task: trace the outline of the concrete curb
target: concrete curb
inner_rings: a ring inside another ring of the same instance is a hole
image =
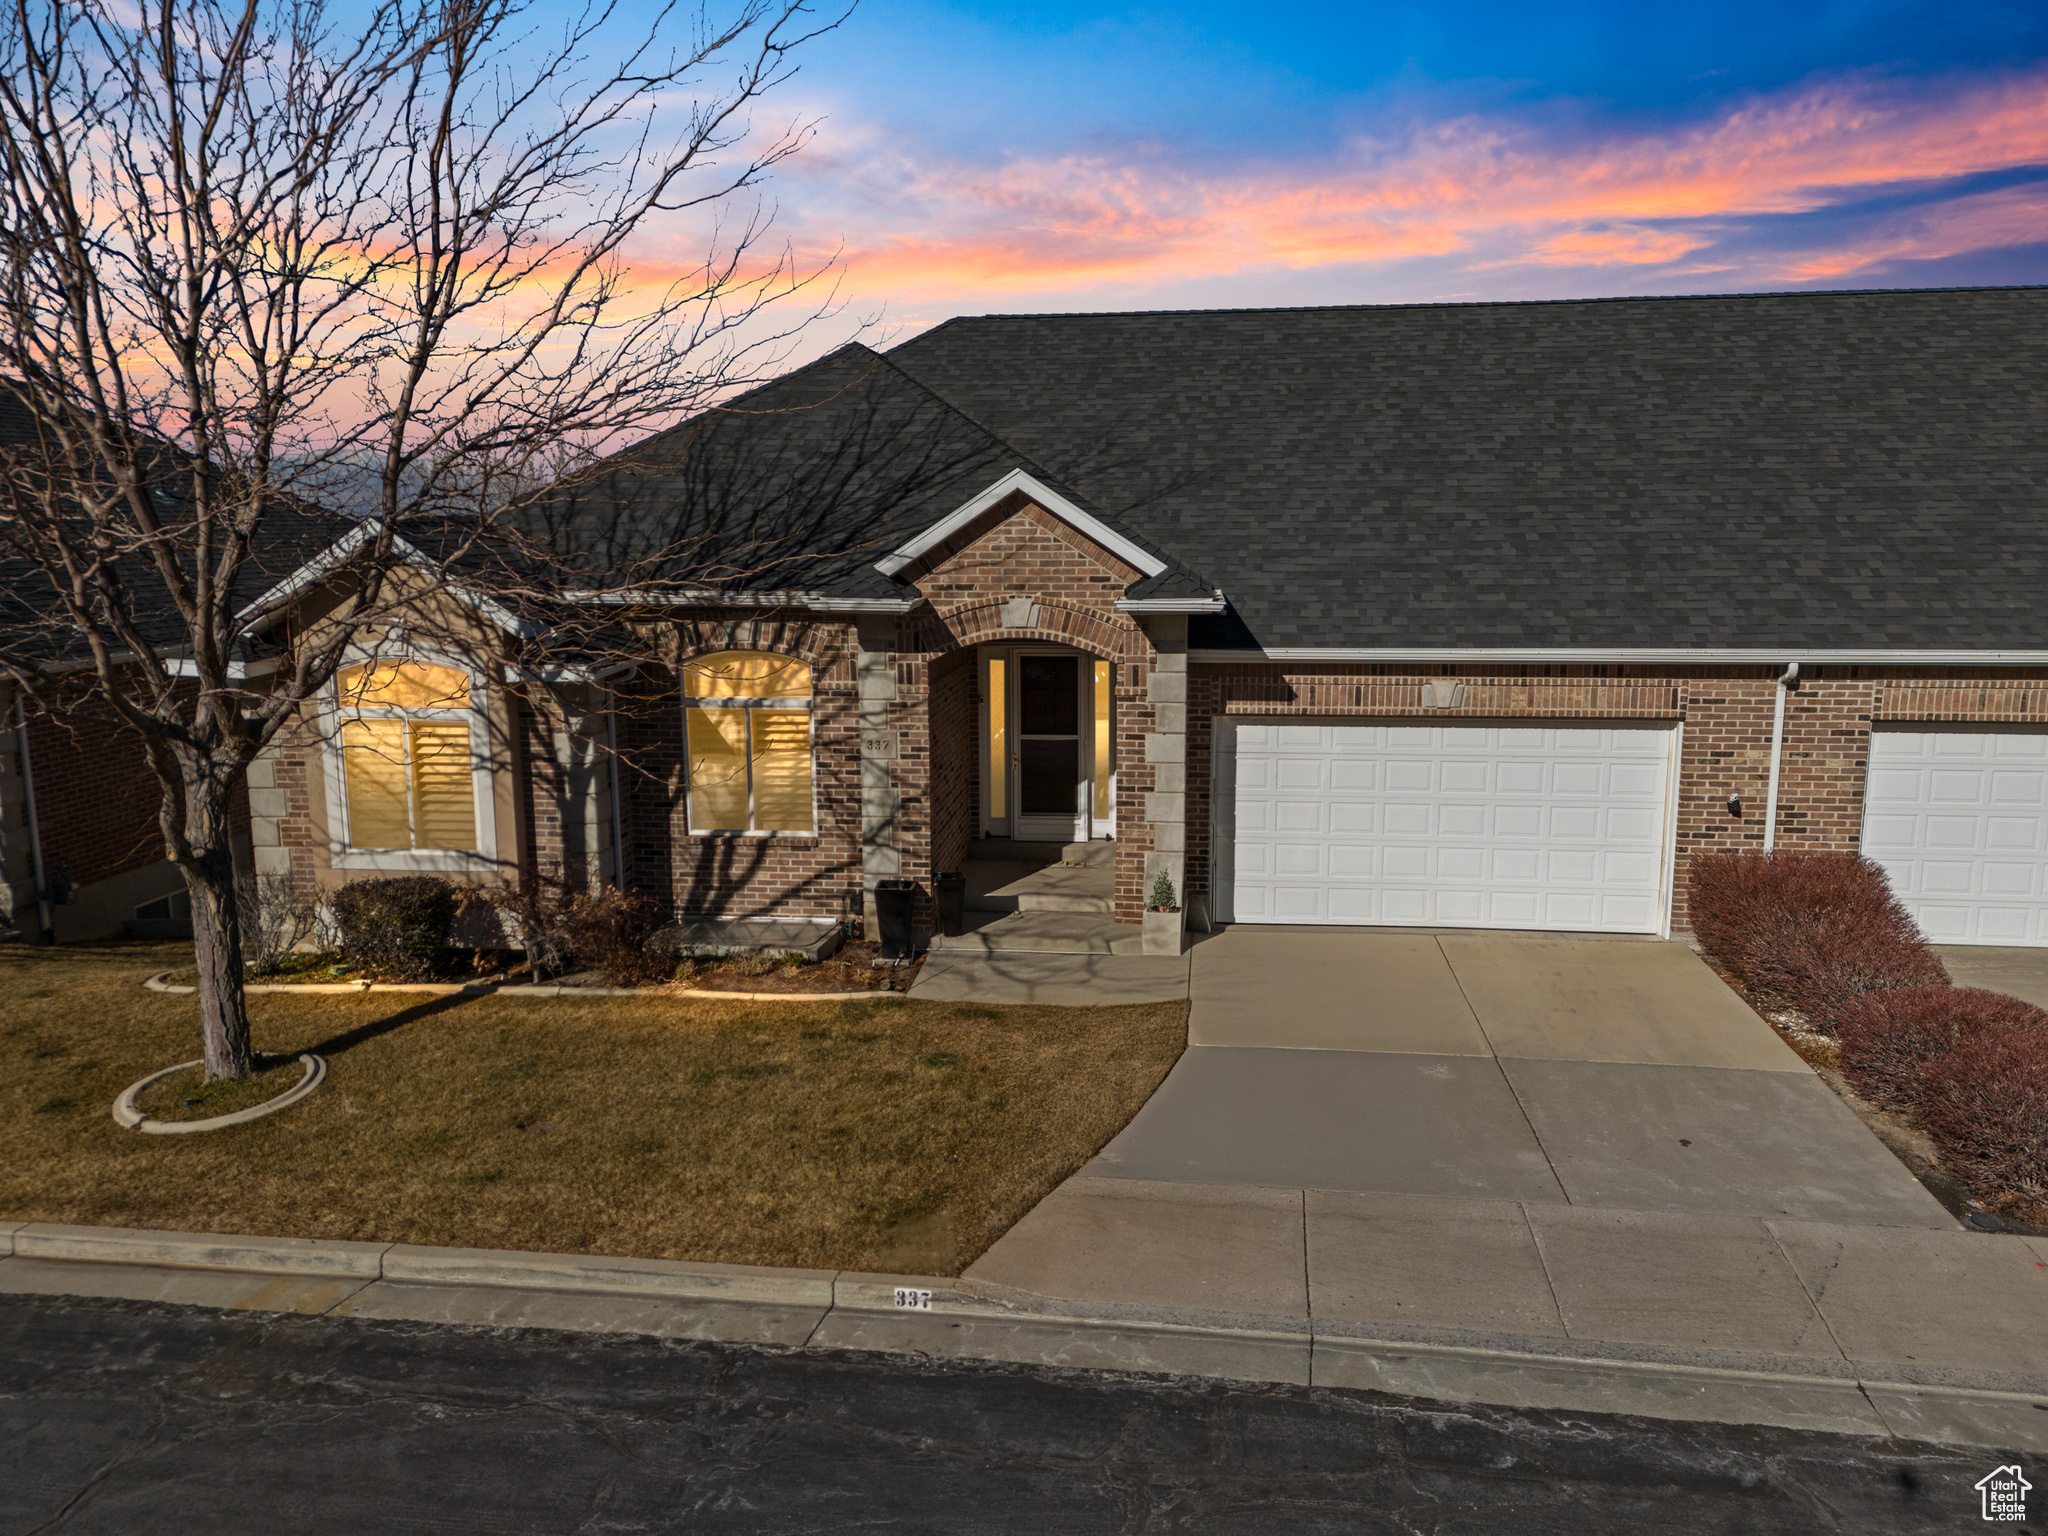
[[[1409,1397],[1543,1409],[1743,1423],[2025,1450],[2048,1450],[2048,1394],[1904,1381],[1865,1371],[1822,1377],[1789,1356],[1783,1372],[1379,1338],[1327,1331],[1306,1318],[1188,1314],[1128,1304],[1062,1301],[960,1279],[610,1257],[0,1222],[0,1293],[107,1295],[223,1308],[493,1327],[531,1327],[868,1351],[954,1359],[1385,1392]]]
[[[324,1278],[377,1279],[383,1254],[392,1245],[335,1240],[253,1237],[22,1222],[11,1230],[7,1250],[14,1257],[63,1261],[145,1265]]]
[[[583,998],[606,997],[649,997],[688,1001],[701,999],[777,1002],[873,1001],[907,994],[881,989],[864,992],[772,993],[705,991],[669,992],[653,988],[609,988],[517,983],[380,983],[351,981],[334,983],[249,983],[243,988],[246,994],[352,995],[366,993],[406,993],[448,996],[461,994]],[[155,993],[183,996],[196,994],[196,986],[169,983],[167,970],[146,978],[141,985]]]
[[[307,1052],[297,1059],[305,1071],[300,1081],[279,1095],[254,1106],[225,1115],[189,1121],[154,1120],[139,1110],[138,1099],[142,1092],[161,1079],[203,1064],[203,1059],[184,1062],[149,1075],[129,1086],[115,1101],[111,1115],[122,1128],[157,1135],[199,1133],[245,1124],[279,1112],[310,1096],[324,1080],[328,1068],[323,1058]]]
[[[831,1307],[833,1300],[833,1272],[722,1265],[634,1258],[394,1245],[383,1252],[381,1279],[402,1283],[477,1286],[766,1305]]]

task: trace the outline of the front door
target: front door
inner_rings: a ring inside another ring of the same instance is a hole
[[[1088,838],[1088,765],[1084,756],[1082,658],[1069,654],[1024,652],[1017,654],[1015,762],[1016,768],[1016,838],[1065,842]]]

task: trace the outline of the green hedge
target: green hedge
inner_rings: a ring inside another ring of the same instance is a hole
[[[399,980],[424,980],[435,976],[449,941],[457,911],[457,892],[448,881],[431,876],[416,875],[356,881],[341,888],[334,896],[332,906],[344,962]]]

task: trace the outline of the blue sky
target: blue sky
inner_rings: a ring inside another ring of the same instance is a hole
[[[816,45],[774,109],[823,118],[817,142],[775,179],[782,229],[811,258],[840,249],[845,298],[904,333],[960,312],[1425,300],[2048,281],[2048,5],[1889,3],[1687,6],[1598,3],[1117,9],[1067,2],[1027,9],[925,0],[867,0],[840,32]]]

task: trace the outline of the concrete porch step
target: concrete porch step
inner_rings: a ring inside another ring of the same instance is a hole
[[[1114,869],[1104,866],[1045,865],[1012,861],[974,860],[965,865],[967,910],[977,912],[1007,912],[1028,911],[1109,914],[1113,911]]]
[[[1077,863],[1091,867],[1114,868],[1115,844],[1113,840],[1067,843],[1020,841],[999,837],[974,839],[969,845],[968,857],[971,862],[1015,862],[1036,864]]]
[[[988,955],[1012,952],[1079,954],[1142,954],[1142,929],[1136,924],[1118,924],[1110,916],[1087,913],[1021,911],[1004,914],[969,913],[970,930],[955,938],[935,934],[929,942],[932,954],[957,953]]]

